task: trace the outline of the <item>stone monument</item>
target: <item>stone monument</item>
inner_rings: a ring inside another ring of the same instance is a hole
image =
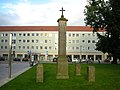
[[[69,78],[68,73],[68,62],[66,54],[66,29],[67,21],[68,21],[65,17],[64,19],[63,11],[66,11],[64,10],[63,10],[63,6],[61,11],[60,9],[61,12],[62,10],[62,15],[61,16],[58,20],[57,23],[58,21],[58,31],[59,29],[58,36],[59,34],[58,39],[58,54],[57,69],[57,79],[68,79]]]
[[[36,82],[41,82],[42,84],[43,80],[43,76],[44,78],[43,73],[43,64],[38,64],[37,67],[37,73],[36,78]]]
[[[78,63],[76,63],[76,76],[77,76],[81,75],[80,70],[81,72],[81,65]]]
[[[95,82],[95,67],[93,66],[88,66],[87,69],[87,77],[89,82]]]

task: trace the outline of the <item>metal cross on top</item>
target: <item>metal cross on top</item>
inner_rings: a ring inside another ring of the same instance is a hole
[[[63,11],[64,11],[66,10],[63,10],[63,6],[62,9],[62,10],[58,10],[61,11],[62,11],[62,17],[63,15]]]

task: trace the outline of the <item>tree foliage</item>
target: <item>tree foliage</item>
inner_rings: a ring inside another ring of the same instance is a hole
[[[85,10],[84,13],[86,17],[85,20],[86,25],[90,25],[93,29],[94,32],[97,32],[98,37],[98,43],[97,41],[96,46],[97,48],[95,49],[104,52],[102,53],[107,53],[112,55],[113,57],[113,63],[117,63],[117,58],[120,58],[120,0],[111,0],[107,1],[103,0],[88,0],[88,5],[85,6]],[[98,32],[100,29],[103,30],[105,30],[105,34],[103,35],[99,34]]]

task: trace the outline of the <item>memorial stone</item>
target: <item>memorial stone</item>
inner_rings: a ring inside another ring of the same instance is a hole
[[[39,82],[43,82],[43,64],[38,64],[37,67],[37,75],[36,73],[37,77],[36,75],[36,81]]]
[[[76,63],[76,76],[82,75],[80,74],[81,68],[81,67],[79,63]]]
[[[87,73],[88,77],[87,77],[89,82],[95,82],[95,67],[93,66],[88,66],[87,69]]]

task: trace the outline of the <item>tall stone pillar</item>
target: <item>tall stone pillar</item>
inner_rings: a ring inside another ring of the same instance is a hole
[[[65,17],[64,19],[63,11],[64,11],[66,10],[63,10],[63,7],[62,10],[59,11],[62,11],[61,19],[60,17],[57,22],[58,22],[58,28],[59,30],[58,35],[59,33],[58,40],[58,54],[57,69],[57,79],[68,79],[69,78],[68,73],[68,62],[66,54],[66,29],[67,21],[68,21]]]

